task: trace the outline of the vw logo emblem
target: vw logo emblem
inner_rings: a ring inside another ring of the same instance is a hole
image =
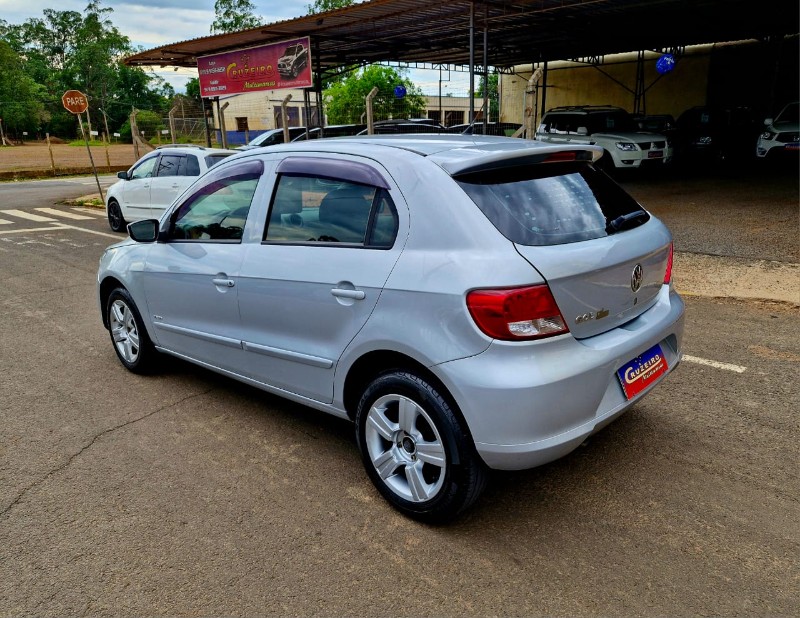
[[[631,289],[634,293],[638,292],[642,284],[643,278],[643,270],[641,264],[637,264],[634,268],[632,273],[631,280]]]

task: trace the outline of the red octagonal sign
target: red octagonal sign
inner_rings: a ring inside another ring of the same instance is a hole
[[[85,112],[88,108],[88,101],[86,95],[77,90],[67,90],[62,97],[63,106],[70,112],[74,114],[79,114]]]

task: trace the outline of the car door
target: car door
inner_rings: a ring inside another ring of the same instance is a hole
[[[264,166],[259,161],[249,161],[223,167],[210,173],[195,191],[173,209],[170,215],[162,224],[163,241],[155,243],[148,254],[143,280],[147,303],[155,328],[155,335],[159,346],[179,355],[225,370],[232,370],[240,364],[242,351],[237,293],[239,269],[244,254],[243,235],[250,208]]]
[[[128,178],[124,183],[120,194],[122,211],[125,219],[129,221],[150,218],[151,214],[150,205],[150,189],[159,154],[155,153],[150,156],[141,160],[131,171]]]
[[[200,165],[195,155],[165,153],[160,156],[151,182],[150,199],[150,217],[159,218],[166,208],[171,205],[175,198],[191,184],[200,174]]]
[[[318,155],[292,154],[279,163],[263,242],[249,246],[240,273],[239,303],[246,360],[242,372],[247,376],[283,390],[322,402],[331,402],[333,398],[333,378],[337,363],[346,347],[366,322],[402,249],[402,241],[398,239],[398,229],[407,229],[408,214],[398,190],[385,170],[358,158],[341,155],[335,159]]]

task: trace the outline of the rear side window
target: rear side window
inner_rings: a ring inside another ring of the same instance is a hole
[[[156,176],[160,177],[173,176],[179,175],[179,168],[181,164],[182,157],[178,155],[161,155],[158,163]]]
[[[344,245],[374,248],[390,248],[394,243],[398,227],[397,211],[386,189],[365,184],[319,177],[289,174],[281,174],[278,179],[264,241],[271,242],[299,244],[312,243],[339,243]]]
[[[498,230],[512,242],[532,246],[557,245],[594,239],[607,236],[609,223],[619,217],[642,211],[641,206],[620,187],[601,172],[586,163],[543,163],[535,165],[478,172],[455,177],[456,181]],[[637,225],[644,223],[649,217],[645,215],[635,221]]]

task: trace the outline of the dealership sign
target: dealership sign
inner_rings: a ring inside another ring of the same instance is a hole
[[[212,97],[267,90],[310,87],[312,84],[310,62],[309,37],[304,37],[261,46],[224,53],[200,57],[197,59],[199,75],[201,97]]]

